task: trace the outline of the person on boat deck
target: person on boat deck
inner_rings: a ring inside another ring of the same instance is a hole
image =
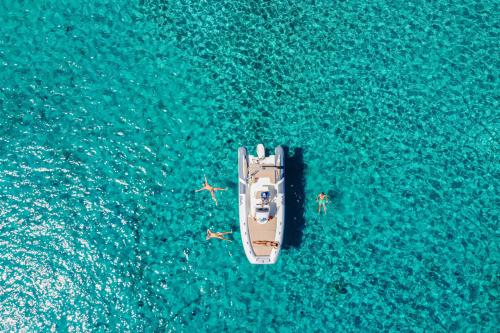
[[[279,244],[278,242],[274,241],[253,241],[252,243],[256,245],[260,245],[273,247],[274,248],[278,248]]]
[[[215,195],[215,191],[218,191],[227,190],[227,188],[223,188],[213,187],[210,185],[209,185],[205,174],[205,181],[202,188],[194,191],[196,192],[200,192],[198,191],[206,190],[210,192],[213,200],[214,200],[216,205],[218,205],[217,199],[216,199]]]
[[[326,203],[330,202],[328,197],[324,192],[320,192],[316,198],[316,200],[318,203],[318,213],[321,213],[321,207],[323,207],[325,215],[327,211],[326,204]]]
[[[209,229],[207,229],[206,236],[206,240],[208,240],[212,238],[215,238],[231,242],[232,241],[228,239],[223,236],[223,235],[232,233],[232,231],[224,232],[213,232]]]
[[[269,203],[270,192],[262,192],[261,195],[261,206],[268,205]]]

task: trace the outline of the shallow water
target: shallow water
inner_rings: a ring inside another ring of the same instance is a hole
[[[394,2],[266,1],[177,1],[102,1],[89,3],[45,1],[41,4],[1,1],[0,6],[0,238],[0,330],[77,332],[250,331],[259,332],[336,331],[494,332],[498,326],[498,191],[499,65],[497,3],[481,1]],[[279,262],[272,266],[251,266],[247,261],[239,241],[237,207],[237,147],[252,147],[261,141],[269,148],[279,144],[287,145],[287,234]],[[230,188],[218,195],[220,205],[216,208],[206,192],[196,193],[205,175],[216,185]],[[234,242],[204,241],[205,229],[234,231]],[[321,190],[333,199],[326,216],[317,216],[314,197]]]

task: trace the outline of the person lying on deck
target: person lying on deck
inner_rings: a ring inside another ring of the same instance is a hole
[[[274,241],[253,241],[252,243],[256,245],[269,246],[275,248],[275,249],[278,248],[279,244],[278,242]]]
[[[208,240],[212,238],[215,238],[231,242],[232,241],[228,239],[223,236],[223,235],[232,233],[232,231],[224,232],[213,232],[209,229],[207,229],[206,236],[206,240]]]
[[[209,185],[205,174],[205,181],[202,188],[194,191],[196,192],[200,192],[198,191],[206,190],[210,192],[211,194],[212,199],[214,200],[216,205],[218,205],[217,199],[216,199],[215,195],[215,191],[227,190],[227,188],[223,188],[213,187],[210,185]]]

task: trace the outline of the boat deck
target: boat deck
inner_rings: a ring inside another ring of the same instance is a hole
[[[259,178],[269,178],[272,184],[276,184],[276,168],[274,165],[270,165],[250,164],[249,173],[252,182],[256,182]]]
[[[251,245],[254,251],[255,255],[260,256],[269,256],[274,248],[270,247],[271,246],[257,245],[252,242],[257,241],[275,241],[276,235],[277,222],[277,218],[273,217],[271,220],[264,224],[259,224],[253,217],[249,215],[248,218],[248,226]]]
[[[249,214],[248,219],[248,227],[251,245],[256,256],[269,256],[273,249],[271,246],[257,245],[252,242],[257,241],[275,241],[277,225],[277,219],[275,216],[265,224],[261,224],[256,221],[254,217]],[[271,183],[275,185],[276,179],[276,169],[274,165],[270,165],[266,162],[261,164],[250,164],[249,173],[251,176],[251,182],[253,183],[257,182],[260,178],[269,178]],[[257,195],[256,199],[260,199],[260,191]]]

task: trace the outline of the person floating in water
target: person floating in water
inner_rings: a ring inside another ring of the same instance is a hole
[[[223,236],[223,235],[232,233],[232,231],[224,232],[213,232],[209,229],[207,229],[206,236],[206,240],[208,240],[212,238],[215,238],[231,242],[232,241],[228,239]]]
[[[275,249],[278,248],[279,244],[278,242],[274,241],[253,241],[252,243],[256,245],[269,246],[275,248]]]
[[[205,181],[202,188],[194,191],[196,192],[200,192],[198,191],[206,190],[210,192],[213,200],[214,200],[216,205],[218,205],[217,199],[216,199],[215,195],[215,191],[218,191],[227,190],[227,188],[223,188],[213,187],[210,185],[209,185],[205,174]]]
[[[320,192],[317,197],[316,200],[318,203],[318,212],[320,215],[321,211],[321,207],[323,207],[325,215],[327,211],[326,204],[327,203],[329,202],[329,198],[328,197],[324,192]]]

